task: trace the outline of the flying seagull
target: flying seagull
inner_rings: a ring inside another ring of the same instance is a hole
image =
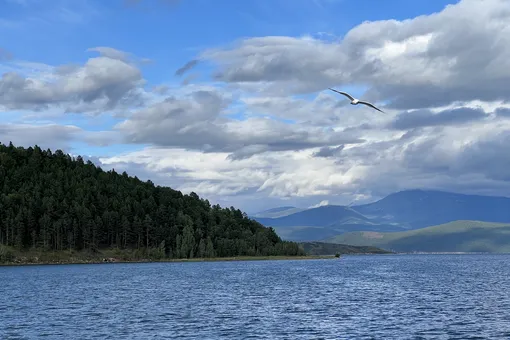
[[[336,89],[329,88],[330,90],[343,95],[347,97],[351,100],[351,103],[349,104],[354,105],[363,104],[371,107],[374,108],[374,109],[384,113],[385,112],[381,110],[372,104],[366,101],[362,101],[353,97],[347,93],[345,92],[334,90]]]

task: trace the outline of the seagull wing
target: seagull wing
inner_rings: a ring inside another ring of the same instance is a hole
[[[347,93],[340,91],[335,90],[331,88],[327,88],[329,89],[330,89],[330,90],[343,95],[347,97],[352,101],[355,99],[350,95]]]
[[[360,101],[357,103],[362,104],[372,107],[374,109],[379,111],[383,113],[385,112],[381,110],[372,104],[368,102],[364,101]]]

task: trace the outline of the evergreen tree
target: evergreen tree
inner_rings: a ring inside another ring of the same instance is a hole
[[[40,247],[46,250],[119,248],[138,249],[149,254],[182,258],[253,255],[300,255],[304,253],[297,243],[282,241],[272,228],[266,228],[234,207],[222,208],[202,199],[195,193],[185,195],[170,188],[157,186],[150,181],[142,182],[136,177],[130,177],[125,172],[118,174],[115,170],[105,171],[79,156],[74,159],[60,151],[43,150],[37,146],[25,149],[9,143],[8,147],[0,143],[0,244],[19,248]]]

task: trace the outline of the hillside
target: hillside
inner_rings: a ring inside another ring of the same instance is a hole
[[[201,199],[194,193],[187,195],[169,188],[156,186],[151,181],[143,182],[125,173],[119,174],[113,170],[106,172],[89,161],[85,163],[81,157],[74,159],[58,150],[54,153],[36,147],[28,149],[0,144],[0,244],[19,249],[38,248],[50,251],[74,250],[78,251],[89,250],[95,252],[101,249],[115,248],[136,250],[142,256],[179,258],[283,255],[299,255],[304,253],[297,243],[282,241],[274,231],[250,219],[238,209],[213,206],[206,200]]]
[[[486,252],[503,253],[510,252],[510,224],[482,222],[478,221],[457,221],[444,224],[420,229],[401,232],[379,233],[381,232],[368,232],[364,231],[347,233],[330,238],[324,241],[341,244],[348,244],[360,246],[374,246],[389,250],[401,252]]]
[[[366,246],[354,246],[343,244],[339,244],[320,242],[302,242],[301,245],[307,254],[314,255],[319,255],[352,254],[387,254],[392,252],[385,250],[376,247]]]
[[[343,206],[328,205],[304,210],[280,217],[268,218],[254,217],[255,220],[266,226],[273,227],[276,231],[283,239],[291,241],[316,241],[347,232],[359,230],[373,230],[378,231],[382,230],[389,231],[399,231],[404,229],[398,225],[382,224],[373,221],[351,208]]]
[[[473,220],[480,221],[510,223],[510,198],[460,194],[427,190],[410,190],[394,193],[374,203],[351,207],[376,223],[396,223],[411,230],[460,220]]]
[[[280,217],[266,218],[254,218],[264,225],[273,227],[282,238],[293,241],[318,241],[348,232],[359,231],[391,232],[411,230],[432,226],[460,220],[472,220],[498,223],[510,223],[510,198],[460,194],[437,191],[415,190],[408,190],[395,193],[373,203],[349,207],[341,206],[324,206],[317,208],[307,209]]]

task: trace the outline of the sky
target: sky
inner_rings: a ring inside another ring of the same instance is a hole
[[[374,201],[396,191],[411,189],[430,189],[472,194],[510,196],[510,25],[510,1],[504,0],[384,0],[214,0],[0,0],[0,142],[27,147],[35,145],[85,157],[106,170],[113,169],[188,193],[192,192],[223,206],[234,206],[249,213],[280,206],[308,207],[329,204],[359,204]],[[328,90],[330,86],[381,106],[384,114],[362,105],[352,106],[347,99]]]

